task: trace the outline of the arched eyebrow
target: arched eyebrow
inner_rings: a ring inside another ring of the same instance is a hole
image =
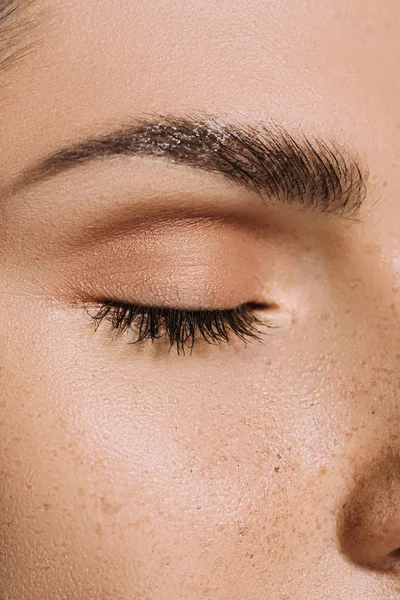
[[[274,124],[252,124],[223,121],[212,116],[191,116],[179,117],[158,115],[119,128],[115,131],[75,142],[45,157],[23,172],[15,183],[14,190],[57,175],[62,172],[95,160],[111,158],[117,156],[139,156],[154,157],[177,164],[182,164],[209,172],[219,173],[229,180],[262,196],[289,204],[296,203],[304,208],[343,216],[357,214],[365,197],[368,174],[366,167],[361,168],[358,158],[334,141],[308,136],[302,133],[293,134]]]

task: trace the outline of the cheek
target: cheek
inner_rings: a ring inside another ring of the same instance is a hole
[[[253,487],[259,495],[263,490],[248,445],[246,425],[240,422],[242,407],[235,408],[231,368],[216,368],[212,361],[199,362],[202,366],[183,369],[140,356],[134,361],[125,346],[104,348],[92,335],[89,344],[81,322],[37,304],[32,307],[30,299],[11,299],[3,304],[16,328],[12,330],[12,343],[6,342],[11,328],[3,323],[0,331],[1,347],[8,348],[2,360],[1,479],[0,533],[6,558],[2,563],[1,579],[12,591],[27,581],[45,598],[56,597],[57,588],[82,597],[117,597],[125,588],[137,598],[149,596],[163,582],[180,594],[183,580],[194,590],[193,573],[210,573],[210,582],[215,575],[214,556],[231,556],[233,561],[241,561],[237,535],[253,500],[242,501]],[[229,566],[227,579],[234,576],[234,568]],[[246,379],[234,382],[247,388]],[[216,553],[206,554],[212,544]],[[240,467],[246,467],[244,478]]]
[[[43,598],[56,596],[57,588],[82,597],[122,596],[125,592],[136,597],[156,597],[166,587],[172,597],[179,597],[185,588],[187,598],[206,587],[210,594],[225,589],[240,589],[242,597],[258,595],[261,581],[253,574],[264,572],[266,559],[278,565],[287,563],[286,553],[301,550],[313,527],[303,513],[316,514],[323,500],[325,510],[333,509],[339,480],[331,473],[326,477],[326,464],[332,464],[336,473],[346,471],[345,448],[382,434],[383,420],[378,419],[375,431],[367,418],[374,401],[368,364],[373,364],[375,374],[383,364],[383,349],[389,339],[388,326],[384,325],[382,341],[370,327],[373,303],[361,305],[359,313],[342,309],[351,303],[343,299],[336,311],[317,314],[312,326],[270,337],[264,346],[250,346],[244,351],[180,358],[150,358],[145,352],[134,357],[127,344],[112,345],[86,331],[83,316],[33,303],[29,297],[1,301],[9,320],[0,326],[2,357],[1,439],[1,542],[6,551],[1,578],[12,589],[29,580]],[[386,360],[386,386],[393,359]],[[237,581],[237,572],[243,573],[243,584]],[[364,415],[367,428],[358,427]],[[299,531],[298,543],[293,538],[292,531]],[[300,512],[297,499],[300,493],[302,500]]]

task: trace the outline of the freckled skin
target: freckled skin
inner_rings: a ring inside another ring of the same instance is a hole
[[[183,357],[112,341],[104,329],[94,334],[85,312],[66,302],[53,302],[53,292],[68,290],[68,272],[88,282],[89,254],[81,259],[62,253],[64,238],[72,237],[93,196],[111,204],[111,190],[125,182],[125,197],[147,187],[156,176],[152,166],[136,164],[133,185],[131,162],[98,167],[54,181],[7,201],[1,197],[0,292],[0,600],[326,600],[393,600],[400,597],[400,461],[400,354],[398,268],[400,252],[400,69],[400,5],[397,0],[241,1],[182,0],[124,1],[42,0],[37,6],[53,8],[32,33],[33,50],[0,77],[0,179],[5,183],[38,158],[72,139],[132,115],[207,112],[249,121],[272,121],[322,137],[336,138],[360,155],[370,168],[368,195],[358,219],[339,222],[299,214],[295,208],[268,213],[270,224],[256,250],[266,257],[251,268],[262,292],[280,306],[283,325],[266,338],[264,345],[233,343],[232,349],[203,348]],[[231,234],[209,230],[187,237],[188,254],[226,262],[228,286],[231,254],[217,245]],[[101,296],[103,280],[118,281],[122,267],[134,290],[136,266],[123,243],[125,267],[111,266],[105,245],[97,250],[94,281]],[[185,260],[185,252],[176,251],[175,236],[163,242],[171,261]],[[189,174],[181,170],[174,180],[178,192],[188,189]],[[231,247],[253,245],[229,236]],[[105,220],[100,204],[92,217]],[[173,176],[160,171],[156,181]]]

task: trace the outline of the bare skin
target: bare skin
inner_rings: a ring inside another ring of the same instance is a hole
[[[184,0],[120,1],[45,0],[28,3],[15,18],[36,24],[19,30],[29,49],[3,61],[0,71],[0,391],[0,587],[2,600],[391,600],[400,597],[400,311],[400,109],[400,5],[397,0],[239,1]],[[286,202],[266,186],[261,194],[224,174],[188,164],[188,136],[168,141],[155,157],[149,154],[149,130],[136,142],[141,150],[84,161],[43,170],[43,158],[80,143],[142,122],[159,123],[164,118],[195,120],[202,114],[220,125],[205,127],[205,144],[221,135],[222,123],[246,125],[334,143],[349,169],[356,164],[361,180],[350,188],[354,212],[321,211],[321,175],[308,173],[303,201]],[[129,345],[131,331],[114,340],[105,322],[95,332],[86,305],[104,300],[179,310],[228,310],[248,303],[269,327],[262,343],[231,338],[231,344],[212,345],[200,340],[191,353],[169,352],[164,339]],[[311,195],[315,205],[304,207]]]

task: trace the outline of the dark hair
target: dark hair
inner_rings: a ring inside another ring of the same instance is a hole
[[[45,11],[37,8],[35,0],[0,0],[0,72],[10,68],[18,61],[28,54],[37,43],[37,39],[33,40],[32,33],[39,23],[42,22]]]

